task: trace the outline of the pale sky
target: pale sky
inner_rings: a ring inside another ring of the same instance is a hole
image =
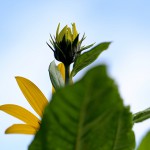
[[[50,62],[54,59],[53,54],[45,42],[49,40],[49,33],[55,34],[56,28],[59,22],[61,23],[61,27],[67,24],[71,25],[72,22],[76,22],[77,28],[81,35],[85,32],[87,37],[84,43],[86,44],[97,43],[107,41],[113,41],[108,51],[105,51],[92,66],[102,62],[107,64],[110,75],[116,82],[119,88],[120,93],[126,105],[130,105],[133,113],[144,109],[150,107],[150,96],[149,92],[150,88],[150,50],[149,46],[150,34],[150,1],[146,0],[128,0],[124,1],[116,0],[92,0],[72,1],[66,0],[62,1],[58,0],[52,1],[45,0],[45,1],[36,0],[31,1],[27,0],[20,1],[14,0],[0,0],[0,43],[1,47],[0,52],[0,68],[1,72],[0,85],[0,105],[11,103],[20,105],[28,109],[34,113],[32,109],[23,96],[16,82],[14,77],[19,75],[30,79],[41,89],[47,98],[49,98],[51,91],[51,86],[47,70]],[[6,128],[15,123],[20,123],[19,120],[0,111],[0,149],[5,150],[17,150],[15,149],[27,150],[33,136],[27,135],[5,135],[4,132]],[[142,137],[150,128],[150,120],[145,121],[145,122],[137,124],[134,127],[137,143],[139,142]],[[81,71],[74,80],[78,80],[85,72]]]

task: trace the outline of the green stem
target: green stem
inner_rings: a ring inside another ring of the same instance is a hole
[[[69,83],[70,78],[69,80],[69,78],[70,66],[71,65],[65,65],[65,85],[68,85]]]

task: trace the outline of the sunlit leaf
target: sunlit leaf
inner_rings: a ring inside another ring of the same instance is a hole
[[[71,76],[75,76],[78,72],[90,64],[97,59],[97,58],[100,54],[102,52],[108,48],[110,44],[110,42],[103,42],[105,43],[101,43],[94,47],[90,50],[78,56],[74,64],[73,69],[71,73]]]

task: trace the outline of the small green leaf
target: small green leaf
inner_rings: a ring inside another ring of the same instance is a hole
[[[133,115],[133,121],[134,123],[138,123],[146,120],[150,118],[150,108],[146,109],[142,111],[138,112],[134,114]]]
[[[98,66],[91,70],[78,82],[72,85],[70,85],[58,90],[53,96],[52,99],[46,108],[43,117],[41,127],[30,146],[29,145],[29,150],[133,150],[135,145],[134,134],[132,130],[132,115],[130,112],[128,107],[123,106],[123,102],[119,95],[117,88],[113,80],[108,77],[105,66]]]
[[[58,68],[55,63],[56,62],[52,61],[49,66],[49,73],[50,79],[52,84],[55,89],[56,90],[64,86],[64,81],[60,72],[58,69]]]
[[[150,130],[142,140],[138,148],[136,149],[139,150],[150,150]]]
[[[97,59],[97,58],[100,54],[102,52],[108,48],[110,44],[110,42],[103,42],[105,43],[101,43],[96,46],[90,50],[78,56],[74,64],[73,69],[71,73],[71,75],[72,77],[76,75],[79,71],[90,64]]]

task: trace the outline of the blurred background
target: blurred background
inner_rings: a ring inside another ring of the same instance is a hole
[[[15,80],[14,76],[22,76],[27,78],[34,82],[43,92],[47,98],[50,98],[51,92],[51,85],[48,74],[48,68],[49,64],[54,58],[52,52],[46,44],[49,40],[49,33],[54,35],[58,24],[60,21],[62,27],[67,24],[71,26],[71,23],[75,22],[80,33],[80,38],[85,31],[87,37],[84,43],[86,45],[94,42],[98,43],[106,41],[113,41],[108,51],[105,51],[90,67],[100,63],[104,63],[107,64],[110,76],[115,80],[119,88],[121,95],[124,100],[125,105],[130,105],[133,113],[144,109],[150,107],[150,43],[150,1],[146,0],[128,0],[124,1],[116,0],[90,0],[74,1],[66,0],[62,1],[58,0],[53,1],[49,0],[42,1],[38,0],[24,0],[20,1],[14,0],[0,0],[0,80],[0,105],[9,103],[20,105],[35,113],[22,94]],[[33,138],[31,135],[5,135],[4,132],[6,128],[15,123],[20,123],[19,120],[0,111],[0,149],[3,150],[27,150],[27,148]],[[145,134],[150,128],[150,120],[145,121],[145,122],[133,125],[136,137],[137,145]],[[75,81],[82,77],[87,69],[81,72],[76,76]]]

